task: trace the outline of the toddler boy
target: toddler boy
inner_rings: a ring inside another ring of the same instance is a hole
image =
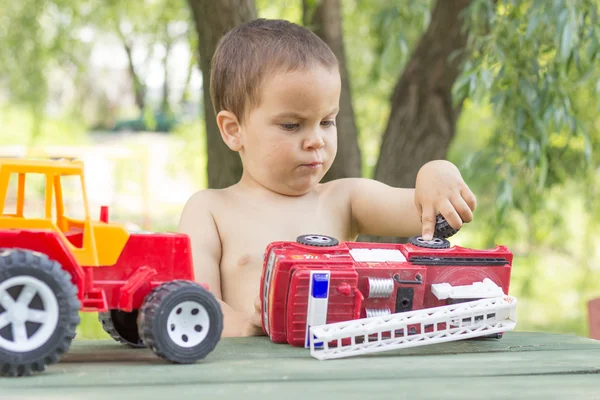
[[[426,163],[419,171],[414,189],[394,188],[374,180],[359,178],[342,179],[321,184],[321,180],[332,164],[337,150],[336,116],[338,112],[341,85],[337,59],[327,45],[308,29],[286,21],[257,19],[237,27],[226,34],[219,43],[212,61],[210,89],[218,126],[224,143],[241,157],[243,174],[239,182],[225,189],[199,191],[189,199],[182,213],[178,230],[190,235],[196,278],[208,285],[221,304],[224,316],[224,336],[245,336],[262,334],[258,301],[259,287],[264,251],[269,243],[275,241],[292,241],[302,234],[315,233],[332,236],[341,241],[353,241],[360,234],[407,237],[421,233],[426,240],[431,239],[437,213],[441,213],[453,228],[458,229],[463,222],[470,222],[476,201],[454,164],[442,160]]]

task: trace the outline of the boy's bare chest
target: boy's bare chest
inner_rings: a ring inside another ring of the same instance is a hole
[[[345,207],[324,205],[317,202],[308,202],[286,207],[279,207],[275,205],[248,204],[233,208],[219,215],[218,225],[222,243],[222,255],[221,266],[222,272],[233,271],[239,273],[243,271],[261,271],[264,252],[268,244],[275,241],[293,241],[302,234],[317,233],[334,236],[340,240],[347,240],[350,230],[350,217],[349,212]]]
[[[350,230],[350,216],[348,210],[338,205],[327,207],[328,202],[305,202],[283,207],[272,204],[248,203],[246,204],[223,204],[223,208],[215,217],[222,245],[220,266],[222,291],[225,300],[235,309],[250,314],[253,310],[253,301],[259,293],[259,286],[265,250],[268,244],[275,241],[293,241],[302,234],[315,233],[330,235],[342,240],[347,240]]]

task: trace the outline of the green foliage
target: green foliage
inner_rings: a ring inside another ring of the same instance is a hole
[[[431,9],[432,1],[410,0],[401,4],[382,1],[376,9],[371,21],[375,43],[374,51],[377,62],[371,70],[371,77],[374,81],[382,79],[392,84],[396,83],[411,55],[422,34],[429,24],[431,16]],[[361,1],[363,7],[372,7],[373,3],[369,4]]]
[[[598,201],[600,182],[599,174],[588,174],[582,179],[576,178],[577,174],[561,183],[543,190],[539,198],[531,199],[522,194],[523,186],[516,188],[519,192],[518,202],[530,211],[524,212],[522,208],[510,207],[504,211],[502,220],[498,219],[496,186],[501,185],[503,176],[495,170],[498,160],[492,157],[493,149],[489,144],[498,128],[503,125],[500,118],[495,116],[491,104],[478,105],[469,100],[465,103],[456,135],[447,158],[459,165],[471,188],[476,194],[478,203],[473,222],[464,227],[451,241],[455,244],[477,248],[489,248],[497,244],[506,245],[515,255],[511,280],[511,293],[519,299],[519,330],[535,330],[573,333],[584,336],[588,335],[586,305],[589,299],[600,296],[600,271],[597,267],[600,254],[597,250],[599,243],[596,233],[598,229]]]
[[[174,44],[181,41],[189,42],[192,53],[195,53],[196,38],[190,16],[190,11],[185,0],[147,0],[140,2],[122,2],[114,0],[104,1],[93,1],[90,23],[100,35],[104,34],[115,35],[120,41],[127,54],[130,63],[129,70],[136,95],[141,98],[143,103],[138,105],[143,109],[139,111],[147,126],[155,124],[153,120],[153,113],[158,107],[164,114],[171,114],[172,106],[168,98],[163,97],[158,104],[152,105],[151,109],[146,109],[146,94],[147,90],[145,78],[147,72],[146,63],[158,52],[162,53],[163,66],[165,70],[164,77],[168,85],[168,61]],[[145,54],[143,62],[135,62],[133,52],[137,50]],[[185,100],[188,95],[185,88],[180,100]],[[193,67],[196,59],[192,57],[189,69]]]
[[[572,2],[552,1],[503,1],[495,9],[490,1],[476,0],[465,15],[470,32],[469,39],[472,55],[464,66],[464,73],[455,86],[455,99],[469,97],[478,102],[490,101],[494,107],[494,113],[503,123],[497,127],[488,143],[485,157],[479,156],[486,166],[491,166],[502,176],[497,194],[498,218],[510,207],[533,213],[542,198],[544,190],[573,178],[582,179],[595,168],[596,163],[591,156],[600,138],[594,127],[599,100],[600,61],[600,33],[597,2],[585,0]],[[473,170],[480,170],[481,164],[472,164]]]
[[[132,2],[125,2],[114,0],[108,1],[93,1],[91,5],[94,18],[90,22],[101,32],[114,33],[127,43],[134,42],[145,44],[148,55],[153,51],[152,47],[157,44],[171,43],[181,38],[192,39],[192,28],[189,9],[185,0],[170,1],[166,0],[148,0]]]
[[[0,121],[2,121],[0,129],[0,144],[7,146],[11,146],[16,145],[27,146],[33,143],[40,146],[58,144],[83,144],[88,142],[86,128],[83,122],[70,116],[52,117],[46,117],[37,121],[35,117],[26,106],[18,106],[5,106],[0,109]],[[40,124],[34,130],[33,126],[36,124]],[[32,136],[34,131],[36,136]]]
[[[174,144],[174,148],[172,152],[172,156],[173,162],[169,163],[170,168],[169,173],[176,176],[186,173],[193,177],[194,182],[198,189],[207,187],[206,165],[207,161],[206,152],[205,125],[202,119],[180,124],[173,133],[173,137],[180,140]]]
[[[40,133],[41,125],[48,114],[46,107],[51,95],[50,87],[54,82],[57,71],[73,77],[75,87],[80,87],[88,67],[94,40],[103,35],[113,35],[131,47],[135,45],[145,47],[147,57],[151,56],[159,44],[163,44],[165,49],[182,40],[194,44],[188,8],[185,1],[149,0],[142,2],[127,2],[88,0],[81,1],[69,0],[25,0],[17,2],[4,2],[0,17],[0,87],[7,91],[10,103],[25,107],[34,117],[30,136],[33,141]],[[145,85],[141,71],[135,71],[134,85],[138,91],[145,93]],[[75,103],[72,111],[77,113],[81,111]],[[169,105],[165,102],[165,112],[171,111]],[[87,94],[81,91],[77,95],[82,98]],[[60,92],[61,88],[55,86],[54,90]],[[164,58],[170,55],[165,50]]]
[[[12,103],[24,106],[33,115],[33,122],[30,127],[32,139],[39,135],[48,95],[48,87],[47,83],[51,73],[58,69],[77,69],[83,59],[87,59],[87,54],[74,34],[75,28],[81,19],[80,9],[76,5],[75,1],[60,1],[26,0],[17,2],[4,2],[0,20],[0,77],[0,86],[8,88]],[[72,52],[64,52],[67,47]]]
[[[344,37],[347,67],[350,73],[350,82],[356,121],[359,133],[359,141],[363,154],[363,170],[365,176],[372,176],[378,157],[381,135],[385,128],[390,110],[390,98],[392,91],[418,40],[429,22],[431,1],[390,2],[385,0],[349,0],[342,2]]]
[[[113,340],[104,330],[101,324],[98,319],[98,314],[90,312],[81,312],[80,315],[81,322],[77,328],[76,339],[81,340],[99,339],[106,340]]]
[[[599,222],[598,158],[594,157],[600,142],[598,108],[600,104],[600,54],[598,50],[600,35],[597,1],[500,1],[495,9],[491,1],[475,0],[465,14],[469,34],[469,50],[471,54],[454,88],[455,100],[467,98],[456,137],[448,157],[460,166],[464,176],[478,197],[478,210],[470,230],[477,234],[465,237],[467,245],[486,247],[499,243],[508,245],[516,254],[512,290],[520,299],[520,329],[572,332],[587,336],[585,302],[600,293],[600,272],[592,267],[598,260],[598,241],[594,234]]]
[[[302,24],[302,0],[281,0],[276,2],[268,0],[255,0],[257,12],[257,16],[260,18],[275,19],[284,19],[298,24]]]

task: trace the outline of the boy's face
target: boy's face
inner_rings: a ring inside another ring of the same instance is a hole
[[[261,185],[273,191],[287,195],[302,195],[314,188],[331,166],[337,151],[337,130],[335,124],[335,119],[338,112],[341,87],[340,77],[337,69],[329,69],[319,65],[303,70],[276,73],[261,84],[260,104],[248,113],[241,127],[241,148],[240,153],[244,166],[244,175]]]

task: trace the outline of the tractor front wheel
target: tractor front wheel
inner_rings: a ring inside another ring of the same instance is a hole
[[[223,317],[220,305],[214,296],[202,286],[190,281],[173,281],[157,287],[147,296],[141,309],[140,314],[139,334],[146,346],[154,351],[158,356],[175,363],[192,363],[204,358],[214,350],[220,339],[223,328]]]

